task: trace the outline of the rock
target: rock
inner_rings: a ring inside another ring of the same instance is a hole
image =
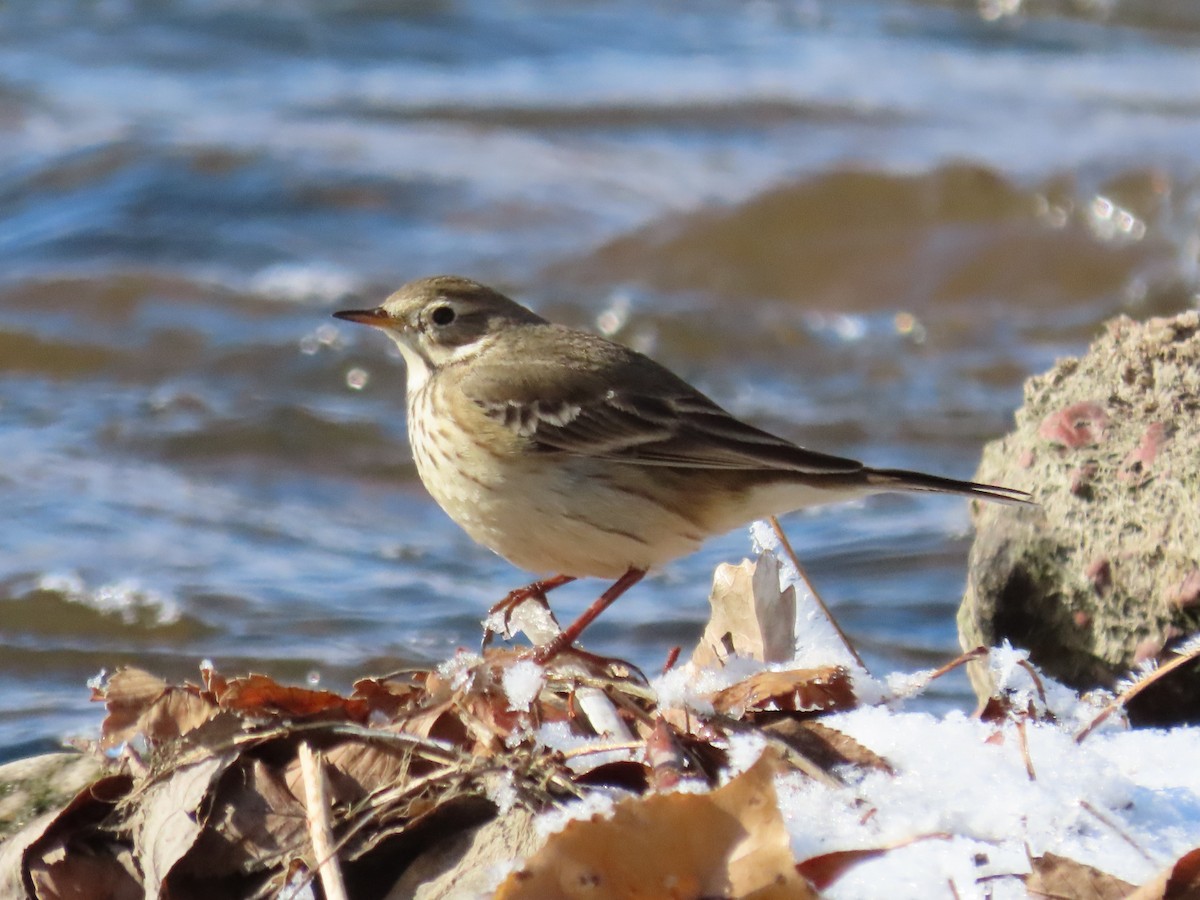
[[[15,761],[0,766],[0,840],[19,829],[28,822],[48,811],[59,809],[87,785],[98,778],[102,770],[100,760],[78,752],[57,752]]]
[[[1029,649],[1034,664],[1077,690],[1111,686],[1141,662],[1160,656],[1197,630],[1200,619],[1200,313],[1192,312],[1140,324],[1124,316],[1113,320],[1084,357],[1061,359],[1049,373],[1028,380],[1015,432],[987,446],[976,479],[1030,490],[1041,508],[1017,508],[975,503],[976,540],[972,550],[967,590],[957,619],[964,648],[1008,642]],[[1144,691],[1128,709],[1132,720],[1143,725],[1200,721],[1200,672],[1192,665]],[[984,672],[971,672],[978,692],[991,691]]]

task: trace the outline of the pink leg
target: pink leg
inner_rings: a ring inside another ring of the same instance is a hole
[[[544,663],[574,644],[585,629],[606,609],[630,588],[645,576],[647,570],[631,568],[623,575],[581,614],[578,619],[565,629],[555,639],[536,649],[535,658],[537,662]]]

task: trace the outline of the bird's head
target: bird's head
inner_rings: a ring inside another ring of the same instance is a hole
[[[471,357],[482,351],[494,336],[510,326],[546,322],[541,317],[495,290],[460,276],[435,276],[409,282],[396,291],[376,309],[333,312],[336,318],[372,326],[385,331],[398,345],[409,369],[410,390],[422,383],[431,373],[448,364]]]

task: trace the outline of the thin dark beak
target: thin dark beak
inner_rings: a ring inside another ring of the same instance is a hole
[[[333,317],[357,323],[380,327],[386,327],[391,321],[391,317],[380,308],[368,310],[355,310],[339,311],[332,313]]]

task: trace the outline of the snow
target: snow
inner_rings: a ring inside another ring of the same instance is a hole
[[[955,834],[953,841],[930,837],[855,866],[826,892],[829,897],[946,897],[950,880],[961,897],[1026,897],[1024,887],[1014,878],[977,878],[1029,872],[1028,855],[1058,854],[1136,884],[1144,882],[1200,843],[1200,774],[1188,761],[1200,758],[1200,730],[1184,727],[1158,731],[1100,732],[1077,745],[1073,729],[1054,722],[1025,723],[1033,779],[1026,770],[1016,724],[997,726],[956,712],[941,716],[867,707],[824,717],[821,722],[848,735],[886,758],[897,773],[872,772],[844,788],[832,789],[790,773],[776,779],[781,806],[798,860],[837,850],[883,847],[924,835]]]
[[[527,660],[518,660],[504,669],[502,677],[502,687],[508,699],[510,710],[527,712],[541,691],[544,684],[544,668],[533,661]]]

